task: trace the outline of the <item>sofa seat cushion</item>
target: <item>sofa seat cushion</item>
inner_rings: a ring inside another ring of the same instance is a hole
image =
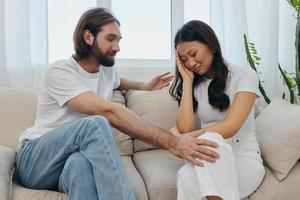
[[[170,153],[164,150],[160,149],[145,151],[139,152],[134,154],[133,158],[135,165],[140,173],[146,185],[146,186],[150,200],[172,200],[176,199],[177,192],[176,189],[176,184],[177,172],[184,163],[184,161],[174,156]]]
[[[133,188],[136,198],[136,200],[148,200],[148,196],[146,190],[145,185],[142,178],[135,167],[132,160],[132,157],[128,156],[121,156],[129,181],[131,184]]]
[[[0,88],[0,109],[1,113],[0,118],[0,128],[1,126],[0,135],[1,137],[0,144],[14,149],[18,144],[18,140],[19,136],[24,130],[33,125],[34,119],[35,119],[37,99],[37,94],[34,90],[28,89],[6,88]]]
[[[11,190],[12,176],[13,171],[15,164],[15,158],[16,154],[14,150],[0,145],[0,161],[1,159],[0,166],[0,200],[6,200],[10,199]]]
[[[177,103],[172,99],[168,92],[168,87],[163,89],[149,92],[145,91],[130,91],[126,94],[127,106],[129,109],[136,113],[144,119],[154,125],[163,129],[168,130],[176,125],[176,115],[178,107]],[[157,147],[143,142],[139,140],[134,140],[134,150],[135,152],[153,149],[157,149]]]
[[[39,190],[29,189],[24,187],[20,185],[16,182],[15,183],[14,181],[13,186],[12,200],[67,200],[67,195],[63,193],[53,191],[45,190]]]
[[[275,177],[271,170],[267,167],[265,167],[266,171],[266,174],[263,181],[255,193],[252,194],[249,199],[252,200],[296,200],[300,199],[300,188],[299,190],[300,182],[300,162],[297,162],[297,163],[288,176],[284,180],[280,181]]]
[[[29,189],[22,186],[16,181],[14,181],[13,184],[12,200],[67,200],[67,196],[66,194],[54,191],[44,190],[39,190]],[[141,177],[136,169],[130,156],[121,156],[127,175],[132,186],[137,200],[148,200],[148,196],[146,190],[145,185]]]

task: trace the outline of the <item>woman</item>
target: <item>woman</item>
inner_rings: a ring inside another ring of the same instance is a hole
[[[186,162],[184,166],[179,170],[177,180],[178,193],[177,200],[184,200],[204,199],[213,200],[215,199],[232,200],[242,199],[254,192],[261,182],[265,173],[256,137],[253,105],[259,94],[258,89],[258,75],[250,68],[243,68],[232,65],[224,61],[218,40],[213,30],[206,24],[200,21],[193,20],[187,23],[178,31],[175,38],[176,58],[176,72],[174,81],[170,89],[171,96],[177,100],[179,104],[179,108],[176,121],[177,128],[172,129],[172,132],[178,134],[193,131],[196,127],[196,120],[200,119],[201,126],[204,133],[199,137],[217,142],[219,146],[217,150],[220,156],[217,160],[211,159],[211,162],[204,161],[205,155],[195,153],[194,158],[199,161],[199,166],[194,165],[190,162]]]

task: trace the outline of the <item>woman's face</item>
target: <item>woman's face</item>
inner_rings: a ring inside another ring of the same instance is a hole
[[[211,66],[213,59],[213,55],[212,51],[209,46],[197,41],[190,41],[186,42],[181,42],[177,45],[177,49],[179,56],[180,59],[184,66],[190,70],[200,75],[202,75],[206,76],[211,73]]]

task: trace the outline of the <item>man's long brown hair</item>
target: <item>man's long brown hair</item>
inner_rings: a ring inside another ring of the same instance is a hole
[[[97,34],[102,30],[102,26],[112,22],[116,22],[119,26],[120,24],[119,22],[108,9],[102,8],[94,8],[85,12],[81,17],[75,29],[73,36],[74,47],[75,53],[75,58],[79,60],[85,59],[86,58],[90,56],[91,52],[91,46],[86,43],[83,37],[83,34],[85,30],[89,30],[96,39]]]

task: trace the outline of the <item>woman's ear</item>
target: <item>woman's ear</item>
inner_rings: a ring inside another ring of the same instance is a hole
[[[85,42],[90,46],[92,46],[92,45],[94,41],[94,37],[92,33],[88,30],[85,30],[83,33],[83,37]]]

